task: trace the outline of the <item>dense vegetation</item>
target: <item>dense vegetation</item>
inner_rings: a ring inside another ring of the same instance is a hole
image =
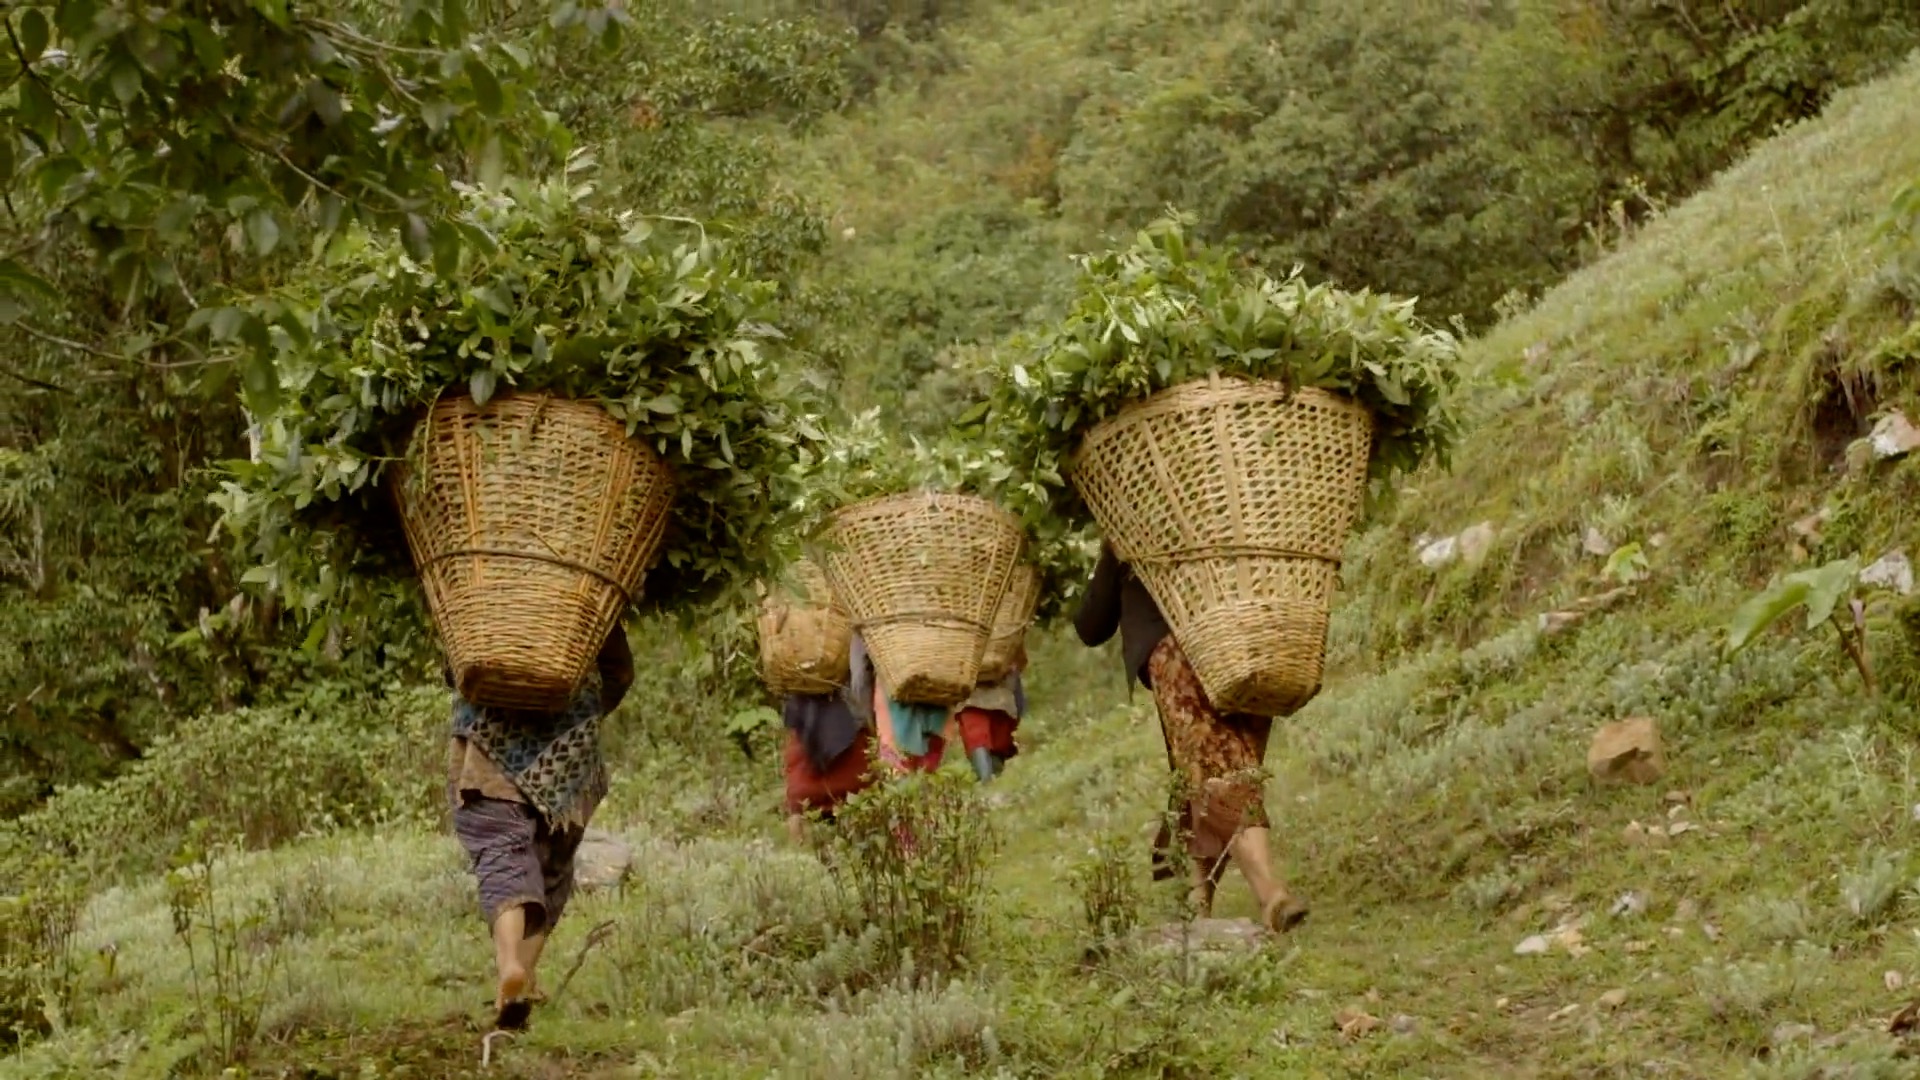
[[[282,615],[283,597],[242,587],[250,559],[212,534],[215,464],[254,456],[241,401],[272,411],[271,358],[298,321],[240,303],[296,273],[316,238],[355,223],[390,233],[426,261],[452,259],[463,241],[455,181],[552,167],[570,145],[594,150],[608,201],[711,221],[778,290],[768,322],[785,332],[785,363],[858,408],[886,406],[889,425],[936,434],[988,385],[964,351],[1056,313],[1071,284],[1066,254],[1139,227],[1170,203],[1194,215],[1196,235],[1309,278],[1420,296],[1426,317],[1485,323],[1502,297],[1533,292],[1739,155],[1749,143],[1920,42],[1920,19],[1865,0],[1813,0],[1759,10],[1522,0],[1443,15],[1430,5],[1137,3],[1090,15],[1066,6],[760,1],[727,14],[699,4],[564,5],[551,20],[519,7],[236,6],[220,15],[176,13],[102,0],[14,7],[0,70],[7,211],[0,251],[0,514],[5,518],[0,657],[2,807],[30,806],[58,783],[106,777],[166,730],[200,711],[300,694],[317,677],[378,681],[422,656],[367,631],[389,610],[379,604],[323,632]]]
[[[660,0],[612,5],[216,4],[178,10],[105,0],[11,5],[0,67],[0,816],[0,898],[30,883],[42,899],[68,887],[44,865],[146,872],[171,859],[204,817],[267,847],[314,828],[431,819],[435,695],[418,693],[432,646],[390,629],[413,602],[403,583],[368,591],[335,618],[315,621],[248,577],[256,556],[216,529],[219,483],[266,445],[257,422],[282,403],[280,358],[307,327],[250,301],[300,284],[342,235],[398,245],[419,267],[454,266],[477,242],[460,227],[463,183],[551,175],[575,148],[592,151],[605,205],[704,221],[766,294],[782,375],[839,399],[832,455],[919,435],[926,453],[880,452],[900,473],[1003,483],[1004,448],[949,441],[948,424],[987,398],[1007,340],[1070,314],[1075,252],[1108,246],[1176,207],[1199,238],[1273,274],[1420,297],[1420,317],[1491,331],[1471,348],[1468,432],[1495,422],[1557,448],[1551,464],[1517,477],[1510,453],[1461,453],[1455,480],[1429,482],[1355,544],[1333,658],[1348,670],[1387,672],[1350,695],[1330,694],[1301,755],[1320,776],[1355,775],[1365,797],[1307,808],[1317,826],[1385,842],[1312,854],[1390,899],[1454,891],[1472,923],[1552,881],[1552,844],[1572,845],[1567,776],[1537,771],[1549,736],[1614,710],[1673,704],[1683,731],[1780,715],[1794,729],[1820,726],[1837,667],[1828,653],[1752,649],[1733,672],[1711,669],[1722,610],[1782,568],[1780,523],[1827,508],[1810,555],[1839,558],[1901,539],[1892,506],[1912,497],[1913,469],[1835,475],[1865,425],[1911,396],[1917,187],[1897,200],[1882,170],[1825,160],[1811,135],[1792,152],[1851,178],[1826,201],[1790,186],[1790,163],[1732,174],[1705,209],[1673,209],[1769,134],[1820,111],[1838,89],[1888,70],[1920,41],[1920,12],[1867,0],[1813,0],[1749,5],[1511,0],[1475,4],[1134,0],[1100,7],[1018,0]],[[746,619],[726,610],[650,626],[620,756],[643,782],[721,767],[756,700]],[[1626,585],[1647,619],[1571,645],[1524,632],[1540,610]],[[716,956],[625,956],[652,1009],[688,1008]],[[1431,571],[1413,556],[1415,539],[1495,517],[1501,528],[1491,557]],[[1870,633],[1893,695],[1915,693],[1911,613],[1874,606]],[[1720,782],[1750,823],[1799,798],[1842,818],[1842,800],[1738,773]],[[1893,782],[1825,741],[1804,751],[1810,775],[1847,792]],[[798,944],[748,1002],[814,998]],[[1119,768],[1099,754],[1055,777],[1061,790],[1102,789]],[[1601,566],[1575,539],[1591,529],[1645,554]],[[1036,1069],[1072,1061],[1069,1034],[1034,1035]],[[1875,818],[1841,828],[1845,844],[1885,841],[1898,827]],[[1445,813],[1432,794],[1463,774],[1470,821]],[[1735,974],[1718,973],[1729,1016],[1751,1024]],[[1895,156],[1904,142],[1870,131],[1849,154]],[[1518,319],[1551,284],[1625,247]],[[1867,725],[1872,714],[1842,695],[1841,720]],[[1872,931],[1842,919],[1835,952]],[[1649,226],[1669,230],[1658,247],[1626,247]],[[1047,836],[1067,809],[1032,809]],[[850,467],[830,492],[864,492]]]

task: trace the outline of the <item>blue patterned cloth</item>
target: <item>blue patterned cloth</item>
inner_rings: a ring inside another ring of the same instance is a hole
[[[553,713],[493,709],[475,706],[454,693],[451,736],[467,740],[485,754],[554,828],[585,825],[609,787],[597,732],[603,715],[600,674],[593,671],[564,711]]]

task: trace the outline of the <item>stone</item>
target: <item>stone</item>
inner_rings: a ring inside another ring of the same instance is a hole
[[[1394,1033],[1401,1036],[1411,1036],[1417,1034],[1419,1027],[1418,1019],[1406,1014],[1395,1014],[1388,1023]]]
[[[1858,580],[1863,584],[1887,588],[1903,596],[1913,595],[1915,585],[1915,577],[1913,565],[1904,551],[1897,549],[1888,552],[1860,572]]]
[[[1624,989],[1617,988],[1607,992],[1600,996],[1596,1003],[1598,1007],[1611,1011],[1616,1010],[1624,1006],[1628,998],[1628,992]]]
[[[1817,1033],[1818,1029],[1811,1025],[1802,1023],[1782,1022],[1774,1027],[1771,1033],[1770,1042],[1774,1047],[1781,1047],[1812,1039]]]
[[[1638,917],[1646,912],[1648,905],[1646,894],[1635,889],[1620,895],[1614,902],[1609,913],[1614,917]]]
[[[1429,542],[1420,548],[1418,558],[1422,565],[1431,570],[1438,570],[1452,563],[1458,556],[1458,544],[1456,538],[1450,536]]]
[[[1556,611],[1541,614],[1538,618],[1537,630],[1544,636],[1553,636],[1564,632],[1576,626],[1584,617],[1584,613],[1575,611]]]
[[[1528,937],[1521,941],[1514,949],[1514,955],[1529,956],[1545,955],[1551,948],[1550,939],[1545,935],[1536,934]]]
[[[1356,1040],[1364,1037],[1381,1026],[1382,1022],[1376,1017],[1360,1009],[1349,1007],[1336,1013],[1334,1020],[1337,1028],[1344,1037],[1350,1040]]]
[[[1831,515],[1830,509],[1824,508],[1817,512],[1806,516],[1794,522],[1790,527],[1791,534],[1811,542],[1818,542],[1822,535],[1823,528],[1830,519]]]
[[[1190,922],[1175,922],[1143,929],[1136,934],[1137,939],[1145,948],[1185,952],[1191,950],[1218,952],[1255,951],[1262,947],[1272,936],[1269,930],[1249,919],[1201,918]]]
[[[1655,721],[1651,717],[1639,716],[1603,725],[1596,733],[1588,751],[1587,761],[1590,774],[1597,782],[1610,785],[1646,785],[1656,782],[1665,772],[1664,750]]]
[[[1586,955],[1592,950],[1584,942],[1584,935],[1577,926],[1569,925],[1558,929],[1552,937],[1552,944],[1559,947],[1570,955],[1576,958]]]
[[[1461,559],[1471,566],[1478,566],[1486,557],[1490,551],[1496,536],[1495,527],[1491,521],[1484,521],[1465,530],[1454,539]]]
[[[1616,548],[1596,527],[1590,526],[1585,531],[1582,540],[1583,550],[1590,555],[1603,558],[1610,556]]]
[[[633,853],[630,845],[616,836],[601,830],[589,828],[585,832],[575,855],[574,874],[576,886],[584,890],[608,888],[618,884],[625,878],[632,864]]]
[[[1869,443],[1875,460],[1886,460],[1903,456],[1920,448],[1920,429],[1916,429],[1901,410],[1896,409],[1889,412],[1878,421],[1869,436]]]

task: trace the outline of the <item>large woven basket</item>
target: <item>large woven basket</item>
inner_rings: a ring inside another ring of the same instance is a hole
[[[1216,376],[1169,389],[1120,412],[1087,434],[1071,476],[1119,556],[1131,565],[1161,608],[1214,706],[1223,712],[1273,716],[1289,714],[1315,695],[1322,680],[1329,609],[1338,563],[1364,495],[1372,433],[1371,415],[1361,406],[1328,392]]]
[[[775,582],[761,603],[758,624],[762,676],[769,689],[777,695],[803,694],[816,695],[831,694],[848,680],[851,622],[849,613],[833,591],[823,571],[813,561],[802,559],[794,566],[798,595]]]
[[[1007,676],[1023,644],[1039,598],[1039,572],[1030,564],[1023,563],[1015,569],[998,607],[988,645],[981,659],[978,681],[983,683],[999,681]]]
[[[406,536],[461,696],[479,706],[546,711],[564,707],[633,597],[660,546],[672,499],[672,476],[666,463],[597,404],[542,394],[511,394],[477,407],[469,396],[442,396],[416,428],[396,492]]]
[[[868,647],[880,677],[897,701],[951,706],[971,695],[1000,601],[1025,541],[1017,520],[989,501],[970,496],[920,492],[867,500],[838,510],[826,537],[825,570],[836,594],[844,600]]]

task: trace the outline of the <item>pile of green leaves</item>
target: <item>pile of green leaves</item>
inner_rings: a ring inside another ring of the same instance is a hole
[[[247,574],[310,611],[331,603],[347,572],[404,573],[407,559],[378,488],[424,410],[443,393],[469,394],[481,403],[512,388],[596,399],[672,465],[678,492],[661,562],[646,581],[649,607],[711,598],[764,559],[799,449],[817,437],[800,388],[783,378],[768,349],[778,332],[754,320],[775,287],[749,278],[697,222],[657,219],[601,206],[578,160],[566,175],[540,182],[511,180],[497,190],[465,189],[466,207],[456,224],[468,240],[454,257],[423,266],[402,247],[364,231],[346,232],[288,284],[252,301],[252,311],[274,330],[275,408],[257,419],[261,451],[252,462],[235,462],[218,500],[226,527],[248,544],[260,564]]]
[[[1001,363],[993,395],[960,419],[962,427],[986,431],[1011,446],[1029,479],[1020,492],[1030,514],[1047,505],[1081,521],[1086,511],[1064,476],[1087,431],[1152,393],[1216,373],[1319,388],[1354,399],[1373,413],[1376,428],[1369,476],[1383,482],[1430,459],[1444,460],[1459,430],[1452,397],[1457,383],[1458,337],[1418,318],[1413,301],[1307,283],[1297,271],[1283,278],[1235,265],[1226,251],[1201,247],[1187,237],[1184,221],[1169,217],[1147,227],[1130,247],[1077,258],[1080,273],[1066,315],[1050,329],[1018,340]]]
[[[836,420],[820,440],[809,447],[795,467],[792,508],[802,533],[815,533],[838,508],[867,499],[919,490],[974,495],[998,501],[1007,486],[1016,479],[1016,471],[1004,448],[950,437],[925,438],[900,434],[883,423],[879,408]]]
[[[932,437],[896,433],[884,424],[878,408],[835,422],[820,441],[805,448],[790,485],[784,485],[794,496],[787,509],[794,524],[788,558],[823,530],[834,510],[867,499],[913,491],[932,491],[979,496],[998,503],[1021,519],[1027,534],[1027,558],[1035,563],[1042,575],[1041,617],[1055,615],[1090,575],[1099,547],[1088,528],[1033,511],[1033,499],[1021,492],[1025,479],[1006,447],[951,432]]]

